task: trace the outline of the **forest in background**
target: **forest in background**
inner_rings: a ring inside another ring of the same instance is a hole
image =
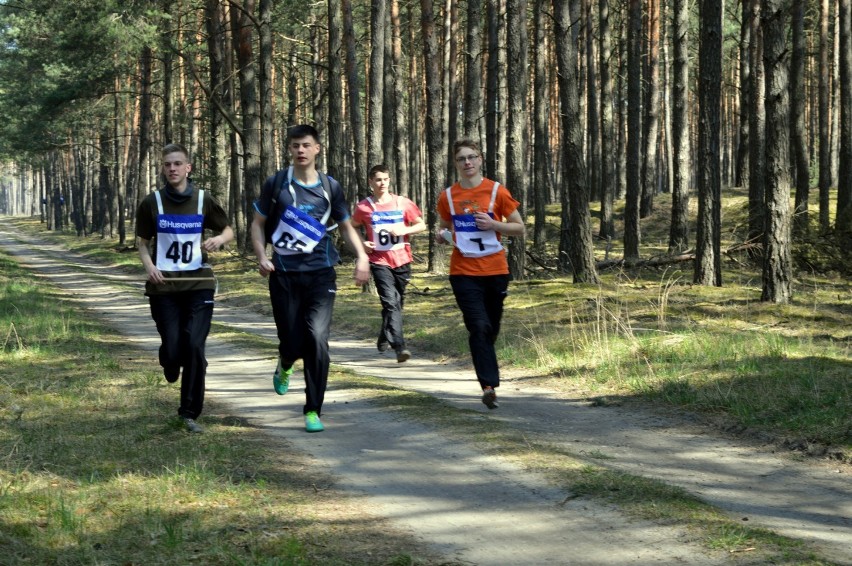
[[[457,137],[473,137],[484,150],[486,175],[510,187],[530,221],[527,236],[508,242],[511,273],[523,279],[529,251],[538,251],[578,282],[597,282],[599,261],[594,254],[594,239],[622,241],[625,264],[643,261],[641,221],[655,211],[655,195],[671,192],[669,254],[693,253],[693,282],[721,286],[721,188],[735,186],[749,190],[748,226],[741,241],[762,270],[763,300],[784,303],[792,299],[793,242],[813,237],[830,240],[846,259],[851,246],[842,243],[852,229],[852,21],[849,1],[747,0],[741,3],[642,0],[489,0],[401,2],[397,0],[298,2],[279,0],[0,0],[0,213],[41,215],[47,227],[131,240],[135,204],[159,185],[159,149],[167,142],[184,143],[193,155],[195,183],[210,189],[226,206],[243,249],[252,204],[264,179],[287,163],[283,137],[289,124],[311,123],[320,129],[324,149],[321,167],[341,181],[351,202],[367,194],[366,172],[372,163],[388,163],[397,191],[416,200],[434,227],[436,196],[454,177],[449,147]]]

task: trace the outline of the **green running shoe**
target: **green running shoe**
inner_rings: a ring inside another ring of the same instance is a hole
[[[293,364],[287,370],[282,370],[282,363],[279,356],[278,364],[273,376],[273,385],[275,392],[279,395],[283,395],[288,391],[290,378],[293,372]]]
[[[320,432],[324,430],[324,427],[316,411],[310,411],[305,414],[305,427],[307,432]]]

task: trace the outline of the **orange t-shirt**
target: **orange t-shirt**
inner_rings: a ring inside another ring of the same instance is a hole
[[[450,261],[450,275],[465,275],[480,276],[508,274],[509,270],[505,250],[486,256],[473,258],[463,256],[458,248],[454,247]],[[451,186],[453,205],[456,214],[472,214],[476,212],[488,212],[494,185],[494,181],[484,178],[481,184],[473,188],[462,188],[458,182]],[[496,220],[504,221],[509,215],[517,209],[520,203],[514,199],[508,189],[500,185],[494,202],[493,213]],[[437,212],[444,221],[452,223],[452,219],[446,191],[442,190],[438,198],[437,205]],[[497,237],[502,235],[498,232]]]

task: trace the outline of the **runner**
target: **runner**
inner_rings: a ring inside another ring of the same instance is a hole
[[[188,176],[192,168],[187,150],[179,144],[169,144],[162,149],[162,171],[167,181],[163,188],[145,197],[137,211],[136,232],[139,255],[147,274],[145,295],[149,298],[151,313],[161,337],[159,359],[166,380],[171,384],[181,378],[179,415],[190,432],[200,433],[204,430],[196,421],[202,412],[205,388],[206,367],[205,346],[211,325],[216,284],[211,266],[207,263],[207,252],[219,249],[233,239],[234,235],[224,210],[206,190],[196,190]],[[206,228],[221,233],[203,241],[203,232]]]
[[[373,195],[357,203],[351,223],[356,228],[363,227],[366,238],[364,245],[369,256],[370,268],[382,306],[382,321],[376,346],[381,353],[394,348],[398,364],[407,361],[412,355],[407,348],[403,334],[403,310],[406,288],[411,278],[411,263],[413,259],[408,235],[425,231],[426,227],[420,210],[415,203],[408,198],[390,193],[389,167],[381,163],[371,168],[368,179]]]
[[[449,280],[469,334],[469,345],[476,375],[482,390],[482,401],[490,410],[498,407],[495,388],[499,387],[499,369],[494,344],[499,333],[504,301],[507,294],[510,278],[506,254],[501,241],[501,235],[522,236],[525,232],[523,220],[518,210],[519,202],[513,199],[508,189],[481,175],[482,159],[478,144],[471,140],[464,139],[454,142],[453,151],[458,181],[439,195],[437,206],[441,229],[435,240],[443,245],[450,240],[455,244],[450,261],[450,273]]]
[[[370,278],[368,258],[357,232],[350,222],[349,209],[339,182],[316,170],[316,160],[321,150],[318,131],[310,125],[297,125],[289,129],[287,139],[292,165],[266,180],[259,199],[254,203],[255,212],[251,230],[253,248],[258,260],[260,273],[269,279],[269,290],[279,341],[279,361],[273,376],[273,388],[280,396],[287,392],[295,361],[303,359],[306,399],[303,409],[306,432],[319,432],[325,429],[320,419],[330,364],[328,343],[334,300],[337,288],[335,267],[340,261],[338,252],[331,242],[329,220],[336,222],[348,246],[357,255],[354,276],[357,285],[364,285]],[[266,254],[267,244],[271,244],[274,252],[271,260]]]

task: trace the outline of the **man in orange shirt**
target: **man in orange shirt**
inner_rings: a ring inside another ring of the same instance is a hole
[[[499,333],[504,301],[507,294],[510,277],[506,254],[501,242],[501,236],[523,236],[525,232],[524,222],[518,210],[519,202],[512,197],[508,189],[481,175],[482,157],[477,142],[464,139],[454,142],[453,153],[458,177],[458,181],[439,195],[437,206],[441,229],[437,242],[448,243],[442,234],[451,229],[454,248],[451,256],[449,280],[469,334],[469,345],[476,375],[483,392],[481,401],[490,409],[498,408],[495,389],[499,384],[499,369],[494,344]]]

